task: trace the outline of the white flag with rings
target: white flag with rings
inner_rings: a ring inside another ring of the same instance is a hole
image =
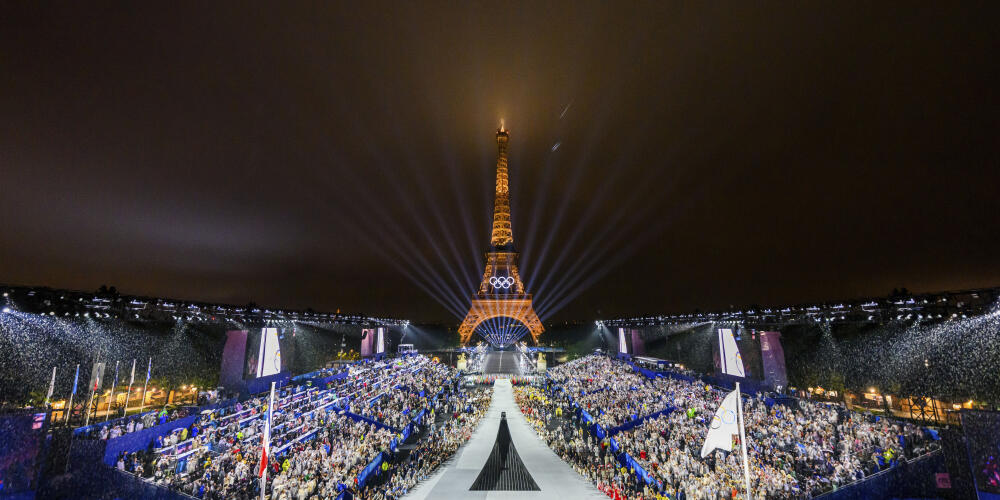
[[[712,419],[701,453],[702,459],[716,449],[721,449],[725,451],[732,451],[733,436],[739,434],[738,417],[738,394],[735,390],[726,395]]]

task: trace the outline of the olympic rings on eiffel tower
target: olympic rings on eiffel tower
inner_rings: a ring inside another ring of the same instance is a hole
[[[495,288],[500,288],[507,289],[514,285],[514,278],[509,276],[503,277],[492,276],[489,281],[491,285]]]

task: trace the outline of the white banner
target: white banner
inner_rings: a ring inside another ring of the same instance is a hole
[[[741,377],[746,376],[741,356],[734,337],[732,329],[726,328],[718,328],[720,355],[720,361],[723,373],[730,375]]]
[[[701,452],[701,458],[707,457],[713,450],[720,449],[727,451],[732,451],[733,436],[739,434],[738,419],[738,392],[734,390],[725,397],[713,418]]]

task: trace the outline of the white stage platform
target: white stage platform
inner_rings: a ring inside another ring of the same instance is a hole
[[[563,461],[542,441],[528,424],[514,401],[512,385],[509,380],[498,380],[495,384],[491,407],[468,443],[464,446],[428,480],[418,486],[404,498],[411,500],[436,499],[506,499],[539,498],[607,499],[595,487]],[[513,443],[522,461],[539,487],[541,491],[469,491],[491,452],[497,436],[501,412],[505,412]]]

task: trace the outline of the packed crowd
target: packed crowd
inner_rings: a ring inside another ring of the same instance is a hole
[[[122,435],[143,430],[145,428],[163,424],[189,416],[188,409],[181,407],[170,411],[163,407],[158,410],[152,410],[139,414],[114,420],[110,422],[94,424],[77,430],[78,437],[105,440],[117,438]]]
[[[455,377],[457,373],[454,369],[441,364],[429,363],[417,368],[402,371],[392,379],[393,387],[388,387],[376,396],[377,400],[366,406],[362,404],[358,413],[364,416],[375,419],[397,429],[403,429],[413,417],[415,413],[423,409],[428,395],[433,396],[446,381]]]
[[[544,386],[546,379],[540,376],[522,376],[494,375],[469,375],[464,378],[466,385],[476,385],[493,386],[496,380],[501,379],[510,380],[511,384],[515,386],[520,385],[533,385]]]
[[[517,401],[542,438],[561,456],[611,496],[634,498],[723,499],[740,495],[744,487],[738,443],[733,452],[716,451],[704,459],[699,456],[710,422],[727,391],[684,380],[661,378],[639,382],[629,365],[594,355],[552,369],[554,384],[548,395],[532,389],[520,389]],[[767,403],[763,396],[744,398],[744,414],[752,481],[751,488],[756,498],[809,498],[859,479],[896,463],[900,459],[919,455],[936,445],[927,439],[923,430],[907,423],[852,413],[839,406],[798,400],[790,406]],[[601,440],[589,434],[573,411],[574,402],[584,409],[606,430],[634,417],[601,406],[610,403],[624,406],[641,417],[671,406],[674,410]],[[616,453],[627,453],[655,480],[648,485],[615,460]],[[648,385],[663,401],[651,405],[643,387]]]
[[[351,376],[335,381],[327,388],[296,387],[276,394],[272,417],[267,494],[273,500],[303,500],[315,498],[333,498],[346,489],[357,492],[359,475],[369,463],[381,453],[390,452],[417,413],[426,408],[431,413],[451,407],[442,405],[459,397],[454,395],[456,372],[419,355],[398,360],[359,364],[351,368]],[[206,411],[195,425],[180,429],[153,443],[151,451],[124,455],[118,459],[117,468],[198,498],[213,499],[235,499],[260,497],[258,469],[268,401],[264,395],[234,405],[221,411]],[[447,426],[441,429],[450,433],[447,442],[454,442],[454,432]],[[463,415],[451,427],[456,427],[470,418]],[[435,452],[444,443],[436,443],[430,450]]]
[[[361,493],[360,498],[375,500],[393,500],[401,498],[411,491],[419,483],[429,478],[432,473],[470,439],[480,420],[488,410],[492,399],[492,387],[476,389],[471,395],[458,394],[445,398],[434,406],[429,413],[427,433],[421,437],[416,447],[408,455],[385,467],[390,473],[383,481],[373,484]]]
[[[572,466],[575,471],[592,482],[603,492],[614,498],[637,498],[642,490],[643,484],[626,470],[622,470],[607,440],[601,440],[592,435],[580,421],[568,399],[562,394],[557,394],[551,399],[544,391],[531,387],[515,388],[515,401],[528,422],[540,437],[555,453]]]
[[[575,402],[590,413],[603,428],[610,429],[622,425],[639,416],[650,414],[665,408],[666,404],[661,388],[626,365],[602,356],[590,356],[569,362],[549,371],[550,376],[554,383],[573,397]]]

